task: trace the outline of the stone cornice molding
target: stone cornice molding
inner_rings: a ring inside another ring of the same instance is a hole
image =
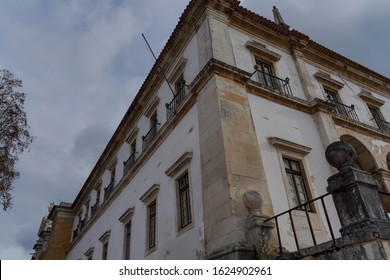
[[[174,177],[178,172],[179,171],[191,161],[192,157],[192,152],[186,152],[172,165],[165,171],[165,174],[170,177]]]
[[[111,232],[111,230],[107,230],[109,231],[104,232],[100,238],[99,237],[99,241],[103,243],[107,242],[110,236]]]
[[[368,92],[369,91],[362,90],[359,94],[359,96],[362,100],[368,104],[378,108],[384,105],[385,103],[386,102],[382,100],[373,96],[372,93]]]
[[[149,203],[150,201],[154,199],[158,192],[159,192],[160,186],[159,184],[153,184],[140,198],[140,200],[145,203]]]
[[[312,148],[283,139],[276,137],[269,137],[268,140],[272,146],[273,145],[276,148],[294,152],[298,154],[306,155],[309,154],[312,149]]]
[[[130,208],[129,208],[118,218],[120,219],[118,219],[121,223],[126,224],[131,220],[134,213],[134,207]]]
[[[172,84],[176,82],[179,77],[183,72],[188,60],[186,59],[188,58],[181,57],[174,67],[173,68],[171,72],[168,76],[167,78],[169,83]]]
[[[338,91],[344,87],[344,84],[334,79],[328,74],[324,72],[320,71],[318,71],[318,72],[314,74],[314,77],[324,86],[336,91]]]
[[[127,134],[125,142],[128,142],[126,143],[131,144],[137,136],[139,131],[139,128],[137,127],[133,129],[132,129],[128,135]]]
[[[264,45],[255,41],[248,41],[245,45],[246,48],[250,50],[254,55],[266,60],[274,63],[280,60],[282,56],[279,54],[270,50]]]

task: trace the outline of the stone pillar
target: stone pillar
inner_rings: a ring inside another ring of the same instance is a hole
[[[357,238],[362,241],[374,238],[390,239],[390,221],[383,204],[378,191],[379,186],[370,173],[357,169],[353,168],[352,164],[356,158],[356,153],[353,147],[346,142],[338,141],[329,145],[326,150],[326,158],[330,165],[338,169],[339,172],[328,179],[328,192],[331,192],[340,221],[342,227],[340,231],[343,237],[349,236],[353,236],[353,240]]]
[[[261,216],[261,209],[263,204],[263,200],[261,195],[256,191],[248,191],[243,195],[244,204],[248,208],[249,212],[249,216],[246,223],[248,232],[248,243],[254,247],[256,255],[255,257],[261,259],[273,259],[277,253],[277,243],[273,233],[275,227],[274,223],[270,222],[263,222],[269,217]]]

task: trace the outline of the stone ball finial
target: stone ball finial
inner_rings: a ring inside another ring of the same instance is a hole
[[[243,198],[244,203],[249,210],[251,215],[255,215],[259,216],[260,215],[260,211],[263,204],[263,200],[261,194],[256,191],[251,190],[244,193]]]
[[[339,171],[347,167],[351,167],[356,158],[356,152],[352,145],[346,142],[341,141],[337,141],[332,143],[326,148],[326,150],[325,155],[327,160],[330,165],[338,169]]]

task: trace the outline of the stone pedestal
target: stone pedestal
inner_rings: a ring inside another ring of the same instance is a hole
[[[243,200],[245,204],[249,211],[249,216],[246,221],[248,233],[248,243],[254,247],[256,255],[255,257],[261,259],[273,259],[277,253],[278,246],[275,238],[273,233],[275,226],[273,222],[263,222],[269,217],[262,216],[260,211],[263,203],[262,196],[258,192],[254,191],[249,191],[244,194]]]
[[[343,236],[354,235],[363,241],[372,238],[377,238],[390,239],[390,221],[385,209],[378,190],[379,186],[370,173],[358,169],[352,168],[352,163],[356,157],[353,147],[346,143],[339,141],[328,146],[326,153],[326,158],[331,165],[337,168],[339,172],[328,179],[328,192],[331,192],[339,218],[342,227],[340,231]]]

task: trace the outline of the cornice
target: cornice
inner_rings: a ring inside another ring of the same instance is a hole
[[[350,129],[370,137],[374,137],[377,139],[390,143],[390,135],[382,133],[379,130],[372,126],[359,122],[350,120],[348,118],[333,114],[332,117],[333,120],[336,125],[340,125],[344,128]]]

